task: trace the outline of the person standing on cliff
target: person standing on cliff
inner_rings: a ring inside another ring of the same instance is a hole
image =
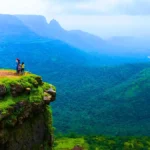
[[[25,70],[25,66],[24,62],[22,62],[21,67],[21,72],[23,75]]]
[[[19,69],[20,61],[17,57],[16,62],[16,73],[19,74]]]

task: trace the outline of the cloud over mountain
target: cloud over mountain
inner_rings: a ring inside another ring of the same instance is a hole
[[[98,0],[77,0],[79,1],[71,0],[44,0],[0,0],[0,13],[7,13],[14,14],[18,13],[25,14],[38,14],[47,15],[48,13],[55,14],[82,14],[87,15],[91,14],[108,15],[124,14],[131,15],[146,15],[150,14],[150,1],[148,0]]]

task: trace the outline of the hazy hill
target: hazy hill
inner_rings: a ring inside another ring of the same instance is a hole
[[[23,25],[25,25],[32,30],[32,31],[41,36],[47,37],[48,35],[48,25],[45,17],[44,16],[36,15],[17,15],[15,16],[25,24]]]
[[[127,36],[114,36],[110,38],[109,37],[108,42],[109,42],[113,44],[120,45],[127,47],[134,48],[139,48],[137,47],[141,48],[145,48],[149,46],[150,46],[149,42],[148,44],[149,38],[150,37],[141,37]]]
[[[113,45],[118,47],[116,48],[119,49],[119,48],[123,50],[121,51],[124,51],[129,54],[133,54],[148,55],[150,54],[150,50],[149,48],[150,46],[149,41],[149,37],[141,37],[125,36],[116,36],[109,38],[107,41]]]
[[[81,52],[77,49],[70,46],[60,41],[55,40],[51,40],[53,41],[41,42],[26,43],[4,44],[0,44],[0,54],[2,57],[0,63],[0,68],[10,68],[15,69],[15,59],[18,58],[19,58],[26,63],[26,68],[28,71],[41,72],[43,68],[47,70],[48,71],[52,69],[52,68],[57,70],[58,66],[60,68],[65,66],[74,65],[80,65],[80,64],[84,65],[87,63],[86,58],[86,54],[82,52]]]
[[[136,58],[120,57],[113,56],[106,54],[88,54],[72,45],[69,45],[63,41],[57,40],[57,36],[63,38],[65,34],[67,39],[79,41],[77,44],[82,44],[80,43],[81,39],[77,36],[83,37],[81,38],[87,42],[87,40],[85,39],[90,39],[92,36],[86,32],[83,36],[83,31],[66,31],[62,29],[58,22],[54,21],[53,19],[49,25],[48,25],[44,17],[40,16],[31,16],[21,15],[22,21],[18,20],[19,16],[18,17],[10,15],[0,15],[0,32],[1,30],[0,38],[1,42],[0,45],[0,49],[2,52],[5,48],[5,50],[8,54],[10,50],[12,54],[11,48],[12,49],[14,49],[14,54],[22,57],[26,52],[27,54],[29,49],[35,53],[37,49],[39,50],[36,55],[43,52],[43,50],[47,49],[47,53],[46,60],[49,55],[52,51],[53,55],[48,59],[55,61],[57,65],[58,64],[64,64],[68,59],[70,63],[74,63],[82,65],[99,65],[118,64],[127,62],[131,62],[142,61]],[[40,37],[42,36],[39,35],[48,33],[46,27],[49,27],[51,30],[50,34],[52,38]],[[30,26],[27,26],[25,22],[31,22]],[[5,45],[1,43],[14,43],[11,45],[5,44],[7,45]],[[70,37],[70,33],[73,33],[74,35],[71,39]],[[97,38],[95,38],[95,42],[99,43],[98,42]],[[20,50],[20,54],[19,52],[15,53],[18,50]],[[87,44],[84,44],[89,47],[91,47]],[[60,30],[56,31],[55,28]],[[34,33],[38,31],[38,34]],[[26,42],[26,45],[22,44]],[[39,58],[41,57],[37,57],[37,61]],[[86,38],[85,37],[84,35],[87,35]],[[29,43],[35,43],[33,44],[29,45],[31,44]],[[89,42],[89,44],[93,44],[91,43]],[[61,35],[63,36],[58,36]],[[17,43],[16,45],[14,44]]]
[[[16,17],[11,15],[0,15],[0,41],[3,42],[18,42],[18,43],[22,41],[22,42],[25,41],[27,42],[32,41],[39,40],[40,38],[40,37],[26,26]]]
[[[83,64],[83,65],[87,63],[88,59],[91,59],[91,56],[76,48],[67,44],[62,41],[61,41],[54,39],[42,37],[37,34],[33,31],[15,16],[11,15],[0,15],[0,55],[4,58],[4,62],[6,58],[11,59],[7,61],[8,64],[14,59],[19,57],[23,59],[24,59],[24,61],[28,62],[27,60],[32,59],[29,61],[33,61],[41,63],[42,60],[39,59],[43,59],[43,64],[45,61],[49,61],[49,64],[57,64],[59,65],[68,63],[75,64]],[[37,20],[33,20],[34,16],[30,21],[33,21],[33,23],[36,23],[36,29],[40,31],[39,27],[41,27],[40,23],[42,23],[42,21],[37,22],[38,18]],[[25,17],[24,15],[25,19],[29,19],[26,15]],[[8,67],[6,63],[3,67]],[[46,19],[41,17],[42,20]],[[8,57],[7,54],[11,54]],[[2,60],[0,63],[4,64],[3,63]]]
[[[142,39],[142,38],[127,37],[121,36],[123,37],[113,37],[107,40],[105,40],[98,36],[79,30],[72,30],[68,31],[61,27],[61,25],[55,20],[54,19],[49,22],[51,23],[47,23],[46,19],[42,16],[34,15],[17,15],[18,18],[27,26],[33,31],[37,34],[44,37],[48,37],[48,38],[60,40],[66,43],[84,51],[89,52],[95,53],[95,55],[103,55],[114,56],[133,57],[134,60],[136,58],[135,57],[139,59],[146,59],[147,55],[149,55],[149,43],[147,38]]]
[[[58,89],[57,101],[53,104],[54,108],[54,119],[55,125],[57,129],[56,131],[66,133],[71,132],[75,132],[81,134],[96,134],[127,135],[150,135],[149,125],[150,117],[150,101],[149,103],[150,96],[149,92],[150,88],[149,82],[150,79],[149,64],[130,64],[126,65],[113,67],[103,67],[97,68],[91,67],[72,67],[64,73],[60,71],[59,74],[61,74],[61,81],[58,82],[57,76],[58,72],[56,70],[54,75],[46,75],[45,73],[44,78],[49,81],[53,81],[57,87],[63,87],[63,89]],[[78,70],[75,75],[70,73],[76,70]],[[62,102],[61,97],[65,98]],[[67,91],[64,94],[64,89]]]
[[[102,39],[99,37],[82,31],[76,30],[66,31],[68,30],[63,29],[59,23],[55,20],[51,20],[49,24],[47,23],[45,18],[43,16],[31,15],[17,15],[18,18],[26,25],[32,30],[36,33],[44,37],[48,37],[56,39],[61,40],[73,46],[86,51],[90,51],[101,50],[101,52],[106,45],[106,42]]]

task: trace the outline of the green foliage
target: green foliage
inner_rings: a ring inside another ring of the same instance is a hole
[[[79,138],[69,138],[65,137],[65,138],[56,139],[55,143],[54,144],[54,150],[61,150],[65,149],[72,150],[74,147],[78,145],[78,146],[83,147],[84,147],[84,150],[89,150],[89,146],[85,140],[85,139],[81,137]]]
[[[4,115],[4,113],[7,113],[7,108],[8,108],[13,105],[14,105],[18,102],[24,100],[22,101],[27,101],[32,103],[33,102],[41,102],[43,100],[44,92],[45,85],[49,85],[51,87],[55,88],[55,87],[47,83],[44,83],[44,86],[40,85],[38,85],[38,83],[36,79],[37,75],[32,74],[28,73],[25,73],[25,75],[21,76],[7,77],[0,78],[0,84],[5,86],[7,90],[7,94],[5,96],[1,101],[0,99],[0,109]],[[17,97],[13,97],[11,94],[11,88],[10,90],[11,85],[19,85],[24,89],[20,96],[19,94]],[[26,94],[24,91],[26,88],[30,88],[31,90],[30,95]]]
[[[57,138],[56,136],[56,140],[54,146],[54,150],[64,150],[62,149],[72,150],[75,146],[79,145],[79,146],[84,148],[86,150],[86,149],[89,150],[149,150],[150,148],[150,137],[145,137],[143,136],[139,137],[135,137],[125,136],[121,137],[117,136],[113,137],[107,136],[81,136],[83,137],[73,138],[69,138],[65,137]]]
[[[35,79],[37,76],[33,74],[26,73],[25,75],[17,77],[18,76],[10,77],[12,78],[5,76],[7,77],[0,78],[0,84],[1,84],[5,85],[8,91],[10,91],[10,85],[16,84],[21,85],[24,87],[22,88],[33,87],[34,83],[38,83],[37,82]]]
[[[71,66],[63,70],[64,69],[47,74],[45,72],[43,76],[46,81],[52,81],[58,88],[57,94],[57,98],[56,102],[52,103],[53,109],[54,125],[56,128],[55,134],[59,134],[61,131],[63,134],[74,133],[92,135],[102,134],[111,135],[150,135],[148,128],[150,119],[150,100],[150,95],[148,91],[150,91],[150,77],[149,64],[126,64],[128,65],[109,67],[79,67]],[[76,73],[73,72],[77,69]]]
[[[46,124],[48,132],[47,130],[47,134],[51,134],[49,135],[53,134],[53,130],[52,126],[53,122],[52,117],[52,108],[51,110],[50,106],[46,106],[46,109],[44,113],[45,119]]]
[[[56,91],[56,87],[51,84],[50,84],[46,82],[45,81],[43,85],[42,86],[42,87],[45,92],[45,90],[49,90],[51,88]]]
[[[51,86],[49,86],[51,85],[45,82],[44,83],[42,86],[43,90],[47,90],[50,89]]]
[[[27,74],[26,76],[22,77],[21,77],[20,81],[19,81],[21,85],[25,88],[34,88],[32,87],[36,84],[38,84],[36,80],[35,79],[36,75],[29,74],[31,75]]]
[[[4,99],[0,101],[0,110],[3,110],[1,111],[6,112],[6,109],[12,106],[13,105],[14,105],[18,102],[22,100],[28,101],[29,97],[28,95],[24,94],[22,95],[21,95],[17,97],[12,97],[11,95],[5,96],[5,98]]]
[[[30,102],[41,102],[42,99],[43,101],[44,92],[42,87],[38,87],[36,90],[35,87],[29,97]]]

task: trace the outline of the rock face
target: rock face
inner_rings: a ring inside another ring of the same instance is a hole
[[[47,90],[45,90],[44,95],[44,99],[43,99],[46,104],[50,104],[49,103],[54,101],[56,98],[56,91],[55,91],[51,88]]]
[[[51,150],[53,143],[52,120],[52,116],[49,105],[51,101],[55,99],[56,95],[56,91],[52,88],[53,86],[43,82],[40,76],[32,75],[26,75],[28,76],[23,76],[18,79],[14,81],[8,81],[9,84],[5,85],[1,79],[0,80],[3,84],[0,84],[0,98],[1,96],[0,105],[0,150],[43,150],[47,149]],[[51,93],[45,92],[51,88]]]
[[[21,85],[17,84],[13,84],[9,86],[11,86],[11,93],[13,97],[17,97],[18,96],[22,93],[23,93],[24,89]]]
[[[3,131],[3,133],[1,133],[0,138],[3,138],[0,141],[1,142],[0,146],[0,150],[30,150],[38,148],[36,149],[38,150],[42,146],[44,147],[45,134],[46,130],[44,119],[44,117],[41,113],[38,117],[34,117],[30,122],[28,121],[24,122],[23,125],[19,126],[15,126],[17,127],[10,133],[7,131]],[[2,135],[4,138],[1,137]],[[15,137],[15,138],[13,137],[14,135]]]
[[[6,87],[4,85],[0,85],[0,97],[2,97],[6,94],[7,90],[6,92]]]

